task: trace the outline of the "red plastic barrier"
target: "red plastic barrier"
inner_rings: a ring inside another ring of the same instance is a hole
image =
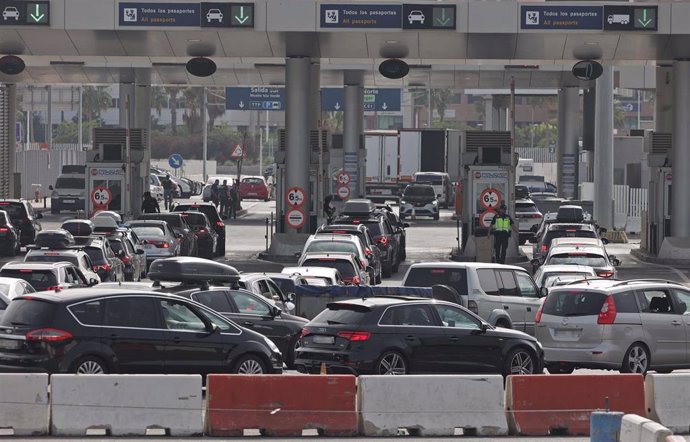
[[[511,434],[538,436],[553,434],[589,435],[591,411],[606,409],[645,416],[644,377],[639,374],[617,374],[615,375],[517,375],[508,377],[506,388],[506,406]]]
[[[207,411],[206,418],[207,434],[211,436],[241,436],[244,429],[259,429],[262,435],[273,436],[302,436],[302,429],[317,429],[322,436],[353,436],[357,434],[358,424],[356,409],[356,380],[354,376],[319,375],[209,375],[207,379]]]

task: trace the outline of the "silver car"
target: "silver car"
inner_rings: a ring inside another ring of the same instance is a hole
[[[686,346],[686,333],[690,333],[690,289],[677,283],[655,280],[612,281],[599,279],[551,288],[536,318],[536,337],[543,345],[547,370],[552,373],[570,373],[576,368],[599,368],[617,370],[626,373],[645,373],[649,370],[666,373],[676,369],[690,367]]]
[[[135,221],[129,221],[126,225],[132,230],[143,243],[148,267],[155,260],[161,258],[167,258],[177,256],[180,254],[179,242],[182,237],[181,233],[176,234],[170,227],[167,222],[158,220],[137,220]]]

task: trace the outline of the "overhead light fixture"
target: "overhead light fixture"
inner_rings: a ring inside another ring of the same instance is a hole
[[[400,42],[397,40],[387,40],[386,43],[389,44],[396,44]]]
[[[504,69],[507,70],[537,70],[539,69],[539,65],[504,65]]]
[[[187,39],[187,42],[192,43],[197,43],[203,41],[200,39]]]
[[[186,68],[189,73],[194,76],[201,77],[207,77],[213,75],[216,71],[217,67],[215,62],[209,58],[201,57],[196,57],[191,59],[186,63]]]
[[[52,60],[51,62],[50,60],[50,65],[62,65],[81,66],[85,65],[85,62],[81,61],[68,61]]]
[[[0,58],[0,72],[4,74],[11,75],[15,75],[19,74],[24,71],[25,67],[25,63],[22,58],[14,55],[8,55]]]
[[[410,67],[407,63],[402,60],[398,59],[389,59],[382,62],[379,66],[379,71],[381,75],[387,78],[392,79],[400,79],[406,76],[410,72]]]

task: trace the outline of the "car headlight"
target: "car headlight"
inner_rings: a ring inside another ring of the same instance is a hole
[[[277,353],[281,353],[279,349],[273,341],[266,337],[264,337],[265,342],[273,352]]]
[[[400,203],[401,205],[405,205],[408,203],[404,200],[401,200]]]
[[[431,203],[435,206],[438,205],[438,201],[436,200],[435,200]]]

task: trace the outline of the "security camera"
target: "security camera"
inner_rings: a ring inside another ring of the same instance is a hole
[[[389,59],[384,61],[380,64],[379,69],[380,74],[387,78],[392,79],[400,79],[404,77],[408,74],[410,69],[408,64],[402,60],[398,59]]]
[[[24,71],[25,65],[24,61],[19,57],[12,55],[8,55],[0,58],[0,71],[4,74],[11,75],[15,75],[19,74]]]
[[[196,57],[191,59],[187,62],[186,67],[187,71],[191,74],[198,77],[207,77],[215,73],[217,68],[216,63],[212,60],[208,58],[202,57]]]

